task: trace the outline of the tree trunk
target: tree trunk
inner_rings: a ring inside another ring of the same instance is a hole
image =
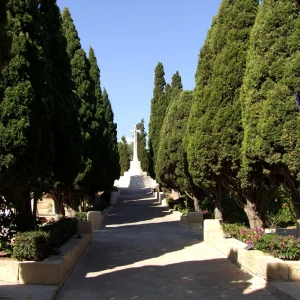
[[[53,200],[54,202],[55,214],[65,216],[65,212],[63,204],[62,194],[60,190],[55,190],[52,194]]]
[[[221,201],[221,194],[217,193],[219,194],[216,193],[214,201],[214,211],[215,219],[222,220],[223,220],[222,210]]]
[[[251,229],[260,228],[264,227],[263,226],[263,222],[257,213],[256,206],[255,204],[248,199],[245,201],[247,202],[245,206],[244,205],[244,210],[247,215],[250,226]]]
[[[199,201],[193,194],[192,200],[193,198],[194,203],[194,207],[196,212],[200,212],[201,210],[199,202]]]
[[[21,196],[20,194],[20,199],[18,199],[16,207],[16,221],[17,231],[24,232],[33,230],[35,225],[34,223],[34,219],[32,214],[31,203],[30,193],[27,189]]]

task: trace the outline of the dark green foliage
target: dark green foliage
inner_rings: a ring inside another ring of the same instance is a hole
[[[148,172],[149,168],[149,158],[148,153],[146,147],[146,137],[147,135],[145,131],[144,123],[144,119],[142,119],[141,122],[136,125],[137,129],[141,131],[138,135],[137,138],[137,145],[138,159],[141,163],[141,168],[144,172]]]
[[[66,242],[77,233],[78,229],[77,228],[77,223],[78,223],[76,218],[62,218],[54,223],[41,227],[40,226],[40,231],[45,232],[49,234],[49,244],[51,252],[50,253],[56,249],[57,249]]]
[[[0,3],[0,102],[2,101],[3,97],[3,84],[2,71],[4,64],[8,61],[9,55],[10,47],[5,28],[7,19],[6,12],[7,0],[2,0]]]
[[[121,167],[120,175],[124,175],[124,172],[128,171],[130,167],[130,155],[128,149],[128,144],[126,139],[125,136],[122,136],[121,140],[118,144],[118,150],[120,158],[120,169]]]
[[[153,96],[151,103],[151,111],[149,127],[149,172],[152,177],[155,177],[155,167],[157,155],[160,139],[160,131],[162,127],[168,104],[168,100],[165,94],[165,87],[166,83],[164,77],[165,74],[163,65],[160,61],[155,69],[154,87]]]
[[[107,189],[113,186],[114,181],[119,178],[120,174],[120,167],[117,137],[117,125],[114,121],[114,116],[110,100],[105,88],[103,92],[102,98],[104,109],[105,122],[104,137],[105,145],[108,145],[108,152],[106,168],[108,170],[107,181]]]
[[[269,0],[263,0],[252,32],[246,72],[241,98],[243,105],[243,125],[245,131],[242,150],[243,156],[243,168],[240,175],[243,180],[243,184],[247,187],[254,177],[264,180],[271,176],[273,180],[280,180],[285,188],[289,191],[296,210],[297,217],[300,218],[300,139],[300,132],[299,111],[295,103],[295,92],[299,93],[300,79],[299,75],[300,49],[300,12],[299,1]]]
[[[156,173],[159,180],[162,184],[171,188],[190,192],[191,188],[190,188],[188,179],[185,174],[185,167],[183,143],[183,139],[193,99],[193,93],[190,91],[183,91],[176,94],[172,99],[168,109],[161,132],[161,140],[157,158]]]
[[[76,97],[72,90],[71,69],[70,62],[66,50],[67,44],[62,32],[62,25],[60,12],[55,0],[50,0],[46,1],[42,1],[39,9],[42,16],[45,29],[47,33],[46,40],[47,50],[47,58],[52,67],[50,71],[51,85],[51,91],[54,108],[54,113],[51,122],[51,127],[54,137],[54,162],[52,167],[54,186],[58,191],[63,191],[68,189],[72,189],[75,178],[80,170],[82,150],[82,140],[78,118],[78,113],[75,107]],[[67,148],[67,151],[62,150]]]
[[[249,42],[250,31],[254,23],[258,5],[258,0],[238,0],[234,1],[224,0],[221,5],[218,13],[214,20],[204,45],[200,52],[198,65],[196,73],[196,85],[194,101],[188,123],[187,140],[187,155],[189,171],[195,184],[209,190],[213,197],[216,206],[220,212],[220,196],[225,192],[223,187],[237,194],[236,200],[243,206],[243,197],[236,191],[241,190],[237,176],[241,158],[240,150],[243,135],[241,123],[241,109],[239,101],[240,88],[242,84],[246,62],[246,54]]]
[[[92,138],[92,131],[95,112],[96,100],[94,90],[94,85],[90,76],[89,67],[90,66],[85,53],[81,47],[79,37],[68,9],[64,9],[62,16],[62,23],[63,33],[67,42],[67,51],[71,65],[72,79],[72,87],[78,98],[74,104],[76,105],[79,115],[79,120],[81,129],[81,133],[83,141],[83,152],[80,171],[75,180],[75,188],[82,194],[88,193],[90,186],[92,175],[92,160],[91,156]]]
[[[93,176],[91,190],[91,194],[101,191],[107,188],[104,183],[105,183],[107,176],[108,171],[105,166],[105,161],[109,154],[109,149],[107,144],[105,144],[104,139],[105,122],[104,107],[102,99],[102,93],[100,85],[100,70],[98,66],[96,57],[93,49],[91,47],[89,53],[90,72],[90,76],[92,81],[96,103],[95,112],[92,125],[92,136],[91,134],[92,142],[91,154],[93,165]]]
[[[173,90],[175,89],[180,90],[184,89],[183,88],[181,80],[181,76],[180,76],[178,71],[176,71],[176,72],[172,77],[172,79],[171,86]]]
[[[15,238],[13,248],[13,257],[20,261],[39,261],[43,260],[48,257],[51,253],[50,248],[50,241],[49,243],[50,236],[48,233],[40,231],[35,231],[31,232],[18,233]]]
[[[41,19],[36,1],[20,1],[9,1],[7,7],[8,14],[6,32],[12,43],[9,62],[4,66],[3,74],[4,97],[0,104],[0,193],[17,207],[18,214],[30,215],[30,197],[29,192],[36,191],[50,178],[53,159],[52,136],[50,129],[50,121],[52,114],[52,100],[50,92],[51,83],[48,75],[49,67],[45,54],[45,38]],[[29,225],[29,218],[27,224]]]
[[[75,218],[78,220],[83,221],[87,221],[87,212],[76,212],[75,214]]]

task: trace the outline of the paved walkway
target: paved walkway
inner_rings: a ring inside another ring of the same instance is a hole
[[[95,242],[88,247],[55,299],[72,299],[131,300],[190,299],[278,299],[265,288],[266,283],[262,280],[247,274],[229,261],[224,256],[214,249],[207,246],[202,242],[203,238],[202,233],[188,230],[182,227],[178,221],[178,217],[154,202],[149,189],[123,189],[118,205],[111,210],[106,220],[106,229],[94,233]]]

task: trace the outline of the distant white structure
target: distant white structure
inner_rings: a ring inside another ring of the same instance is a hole
[[[138,181],[140,187],[154,187],[157,185],[156,181],[147,176],[147,172],[144,172],[141,168],[141,164],[139,160],[138,161],[137,142],[137,134],[142,132],[136,128],[136,125],[134,125],[134,129],[130,131],[134,134],[133,156],[133,160],[130,163],[130,169],[126,172],[124,172],[124,175],[120,177],[120,179],[115,181],[114,185],[116,186],[123,187],[130,187],[133,183]],[[139,179],[135,178],[133,178],[137,176],[140,177]]]
[[[140,161],[138,160],[137,143],[137,139],[138,133],[141,133],[141,131],[136,128],[136,125],[135,125],[133,130],[130,131],[134,134],[133,149],[133,159],[130,163],[130,170],[129,168],[128,172],[125,172],[124,175],[128,173],[130,176],[147,176],[147,173],[142,171]]]

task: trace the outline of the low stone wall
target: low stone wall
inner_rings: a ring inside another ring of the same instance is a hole
[[[256,275],[261,277],[268,281],[278,280],[289,281],[300,281],[300,261],[285,261],[268,255],[258,250],[245,250],[246,244],[233,238],[229,238],[225,239],[223,236],[224,234],[221,225],[221,221],[217,220],[204,220],[204,242],[210,246],[212,246],[225,255],[235,263],[244,269],[245,269]]]
[[[86,221],[80,221],[78,225],[78,229],[81,234],[81,239],[75,236],[63,245],[60,247],[61,253],[60,255],[52,255],[43,261],[38,262],[30,261],[21,262],[12,260],[6,260],[0,261],[0,281],[11,283],[31,284],[48,285],[59,285],[63,282],[86,248],[93,240],[91,223]]]

